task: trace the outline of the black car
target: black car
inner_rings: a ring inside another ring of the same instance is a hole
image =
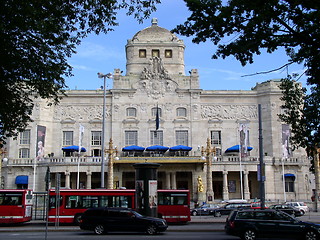
[[[269,206],[270,209],[273,209],[282,211],[286,213],[295,217],[298,217],[303,215],[304,213],[297,208],[291,206],[286,204],[277,204]]]
[[[150,235],[165,231],[168,226],[166,220],[158,218],[149,217],[143,216],[135,211],[131,209],[125,208],[110,208],[104,207],[102,208],[91,208],[85,211],[82,215],[80,221],[80,228],[83,230],[93,230],[95,234],[101,235],[106,233],[110,231],[124,231],[145,232]]]
[[[249,203],[229,203],[219,208],[213,209],[213,213],[212,214],[216,217],[220,217],[222,215],[227,215],[234,210],[239,209],[251,208],[251,204]]]
[[[225,230],[227,234],[237,236],[244,240],[253,240],[258,237],[275,238],[283,238],[298,239],[315,240],[319,239],[320,235],[320,225],[318,224],[311,223],[300,221],[289,215],[281,211],[274,210],[270,209],[244,209],[240,210],[235,210],[227,217],[225,226]]]
[[[219,205],[213,204],[204,204],[204,205],[191,209],[190,213],[192,213],[190,214],[194,216],[201,215],[211,215],[213,214],[215,209],[219,208]]]

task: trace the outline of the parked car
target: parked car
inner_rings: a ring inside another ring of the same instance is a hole
[[[125,208],[111,208],[104,207],[100,208],[91,208],[85,211],[82,215],[80,221],[80,228],[83,230],[93,230],[95,234],[101,235],[106,233],[110,231],[124,231],[145,232],[150,235],[165,231],[168,227],[167,222],[163,219],[143,216],[135,211],[131,209]]]
[[[290,206],[286,204],[277,204],[269,206],[270,209],[273,209],[282,211],[290,215],[297,217],[302,216],[303,214],[300,210],[294,207]]]
[[[288,205],[299,209],[303,215],[307,212],[309,211],[309,207],[303,202],[286,202],[287,205],[288,203]]]
[[[244,240],[254,240],[258,237],[273,238],[278,238],[291,239],[293,238],[309,240],[315,240],[319,239],[320,235],[320,225],[318,224],[300,221],[287,214],[283,212],[270,209],[243,209],[241,210],[235,210],[228,216],[226,220],[225,229],[226,233],[230,235],[237,236]]]
[[[190,214],[194,216],[201,215],[213,215],[214,209],[220,208],[219,207],[219,205],[215,204],[205,204],[203,205],[202,205],[196,208],[191,209],[190,213],[192,213]]]
[[[237,209],[250,208],[251,208],[251,204],[249,203],[228,203],[221,207],[216,209],[213,209],[213,215],[216,217],[220,217],[222,215],[226,215],[230,214],[230,212]]]

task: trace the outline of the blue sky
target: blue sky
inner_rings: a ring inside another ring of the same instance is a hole
[[[98,72],[106,73],[111,72],[116,68],[120,68],[125,74],[126,70],[126,64],[125,47],[127,40],[132,38],[135,33],[151,25],[151,18],[158,18],[158,25],[169,30],[173,29],[176,25],[184,22],[189,15],[187,8],[182,0],[162,0],[162,4],[158,5],[158,10],[151,15],[150,19],[146,19],[143,24],[139,24],[134,18],[121,12],[117,16],[119,24],[114,31],[107,34],[91,35],[83,40],[82,44],[77,48],[77,53],[68,61],[74,69],[74,76],[65,80],[69,89],[90,90],[99,88],[103,84],[102,80],[97,77]],[[287,62],[287,57],[282,49],[272,54],[264,53],[254,58],[254,63],[244,67],[236,60],[232,57],[225,59],[212,60],[211,57],[216,48],[211,42],[196,44],[192,43],[192,38],[176,35],[183,40],[186,46],[185,53],[185,70],[188,76],[188,71],[192,69],[198,69],[200,80],[200,87],[205,90],[249,90],[258,83],[272,79],[277,79],[285,77],[287,73],[302,73],[304,69],[302,65],[290,66],[288,70],[283,70],[268,74],[258,75],[247,77],[241,77],[244,75],[267,71],[278,68]],[[108,88],[112,87],[111,79],[107,82]],[[303,85],[305,80],[302,78]]]

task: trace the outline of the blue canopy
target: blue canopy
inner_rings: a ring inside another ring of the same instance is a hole
[[[168,150],[170,148],[168,147],[167,147],[159,145],[155,145],[153,146],[148,147],[147,146],[146,151],[164,151],[164,152]]]
[[[225,150],[227,151],[224,152],[239,152],[240,146],[238,145],[234,145],[236,146],[233,146]],[[248,146],[247,149],[247,151],[250,151],[254,148],[249,146]]]
[[[134,145],[130,145],[132,146],[127,146],[123,148],[122,147],[122,151],[143,151],[146,149],[143,147],[138,146]]]
[[[24,175],[20,175],[18,176],[17,176],[15,180],[15,184],[28,184],[28,176]]]
[[[79,150],[79,146],[73,145],[72,146],[64,147],[61,149],[65,152],[78,152]],[[81,147],[81,152],[86,152],[86,149],[83,147]]]
[[[172,147],[168,150],[171,151],[191,151],[192,149],[193,148],[188,146],[182,145],[178,145],[173,147]]]

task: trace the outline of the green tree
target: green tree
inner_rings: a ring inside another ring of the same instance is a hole
[[[140,22],[150,16],[151,12],[156,10],[156,5],[161,0],[89,0],[85,1],[79,0],[47,0],[43,1],[37,0],[20,1],[16,0],[2,0],[0,6],[0,85],[1,89],[0,100],[0,142],[9,137],[15,136],[27,126],[28,122],[32,121],[30,116],[33,108],[33,98],[38,97],[48,99],[48,104],[55,104],[59,102],[59,98],[66,87],[65,78],[72,75],[72,69],[67,60],[75,51],[76,46],[80,44],[82,39],[91,33],[97,34],[113,31],[117,24],[117,13],[123,8],[128,15],[132,15]]]
[[[232,55],[244,65],[248,63],[253,63],[255,55],[261,55],[261,49],[265,49],[269,54],[275,51],[279,48],[285,48],[288,58],[288,62],[283,67],[294,63],[303,64],[307,69],[305,73],[308,77],[308,84],[319,84],[320,66],[320,49],[319,45],[320,39],[320,5],[318,1],[304,0],[257,0],[253,1],[245,0],[184,0],[191,14],[183,24],[177,26],[173,31],[179,34],[187,36],[193,36],[193,42],[198,43],[209,40],[218,46],[212,57],[215,59],[219,57],[225,58]]]
[[[320,45],[320,5],[318,1],[304,0],[257,0],[253,1],[245,0],[184,0],[191,13],[187,20],[182,24],[177,26],[173,31],[179,34],[187,36],[193,36],[193,42],[198,43],[210,40],[218,47],[212,57],[214,59],[234,56],[243,66],[249,63],[253,63],[255,55],[260,55],[262,49],[271,54],[279,48],[284,48],[288,57],[287,63],[277,69],[281,69],[293,63],[303,64],[306,69],[304,73],[307,77],[307,83],[310,88],[308,92],[292,79],[297,76],[290,76],[282,81],[280,88],[282,89],[285,112],[279,116],[281,120],[291,125],[293,135],[292,140],[293,147],[305,147],[308,155],[314,158],[318,157],[317,148],[319,147],[320,121]],[[316,170],[316,190],[319,191],[319,169],[312,167],[312,171]]]

